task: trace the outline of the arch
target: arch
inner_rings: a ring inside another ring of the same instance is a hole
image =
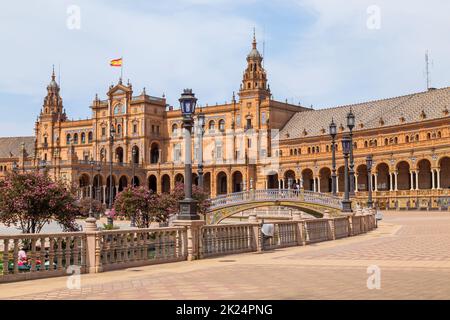
[[[313,191],[314,191],[314,175],[312,170],[308,168],[303,170],[302,173],[303,186],[304,190]]]
[[[71,141],[71,134],[67,134],[66,137],[66,144],[69,145],[70,145]]]
[[[235,171],[232,175],[232,191],[235,192],[239,192],[243,191],[243,176],[241,172],[239,171]]]
[[[208,193],[209,194],[211,194],[211,173],[209,172],[205,172],[207,173],[204,173],[203,179],[204,191]]]
[[[331,192],[331,186],[332,182],[331,177],[331,170],[327,167],[325,167],[320,169],[319,174],[320,184],[320,188],[319,192],[323,192],[323,193],[327,192]]]
[[[358,177],[357,178],[357,186],[359,191],[368,191],[368,177],[367,166],[364,164],[362,164],[357,167],[356,172]]]
[[[140,181],[139,177],[135,176],[134,176],[131,181],[132,183],[132,185],[136,186],[134,187],[139,187],[140,185]]]
[[[192,174],[192,185],[194,185],[198,186],[199,180],[198,174],[194,172]]]
[[[81,143],[84,144],[86,143],[86,136],[85,132],[82,132],[81,135]]]
[[[294,184],[296,181],[296,176],[294,171],[292,170],[287,170],[284,175],[285,187],[286,188],[294,188]]]
[[[211,120],[208,125],[208,129],[211,130],[215,130],[215,121],[213,120]]]
[[[177,174],[176,174],[174,179],[175,183],[175,184],[180,183],[184,183],[184,178],[183,174],[179,173]]]
[[[158,190],[157,189],[157,177],[154,175],[150,175],[148,178],[148,189],[154,192],[155,194]]]
[[[387,164],[383,162],[378,164],[376,168],[377,178],[377,187],[379,191],[386,191],[390,190],[391,179],[390,177],[388,164]]]
[[[88,174],[81,174],[79,178],[79,182],[80,194],[81,197],[85,197],[89,196],[90,177],[89,176]]]
[[[170,176],[168,174],[164,174],[161,179],[161,191],[164,193],[169,193],[170,191]]]
[[[450,157],[444,157],[439,161],[440,173],[440,187],[446,189],[450,189]]]
[[[160,148],[158,143],[157,142],[153,142],[151,145],[150,152],[150,163],[153,164],[159,163],[160,159],[159,158],[159,152]]]
[[[102,194],[103,179],[102,175],[98,174],[97,173],[94,177],[93,181],[94,193],[93,192],[94,199],[101,201],[103,201],[103,192]]]
[[[78,135],[76,132],[73,136],[73,144],[78,144]]]
[[[270,189],[279,189],[278,174],[274,172],[271,174],[267,175],[267,188]]]
[[[124,155],[123,148],[121,147],[117,147],[115,153],[117,162],[119,163],[123,163],[124,159]]]
[[[410,190],[411,188],[410,173],[410,166],[408,162],[406,161],[401,161],[396,166],[398,174],[397,179],[398,179],[397,184],[398,189],[401,190]]]
[[[122,191],[127,187],[128,181],[127,177],[124,175],[122,176],[121,176],[119,180],[118,191],[120,192]]]
[[[137,164],[139,164],[139,147],[135,145],[132,148],[132,163]],[[134,152],[134,156],[133,154]]]
[[[222,171],[218,173],[216,177],[216,183],[217,187],[216,194],[218,195],[227,194],[227,174],[224,172]]]
[[[88,143],[92,143],[93,138],[93,134],[92,131],[89,131],[88,134]]]
[[[429,160],[427,159],[423,159],[418,162],[418,188],[421,189],[431,189],[432,187],[432,181],[431,164]]]
[[[225,120],[221,119],[220,119],[218,123],[218,127],[219,131],[225,131]]]
[[[177,135],[178,133],[178,126],[175,122],[172,126],[172,133],[173,135]]]

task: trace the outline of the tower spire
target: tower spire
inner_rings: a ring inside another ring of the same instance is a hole
[[[252,48],[255,49],[257,48],[256,36],[255,27],[253,27],[253,37]]]
[[[54,82],[55,79],[55,72],[54,63],[52,66],[52,76],[51,77]]]

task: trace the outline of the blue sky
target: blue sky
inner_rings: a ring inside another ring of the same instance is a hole
[[[42,105],[53,63],[61,73],[62,97],[69,117],[74,119],[90,117],[89,105],[97,92],[104,99],[110,83],[118,81],[119,69],[109,67],[109,59],[124,56],[124,78],[130,80],[137,95],[145,87],[148,94],[158,96],[165,93],[170,104],[176,105],[178,97],[184,87],[192,87],[201,104],[222,103],[231,99],[232,92],[238,90],[245,64],[245,57],[250,49],[253,26],[255,26],[260,52],[265,39],[265,65],[274,98],[319,108],[327,107],[401,95],[426,90],[424,58],[425,51],[429,50],[433,64],[431,68],[431,80],[434,87],[450,86],[450,42],[448,42],[450,2],[443,0],[415,1],[317,0],[240,1],[236,0],[111,1],[101,0],[39,0],[26,5],[15,2],[4,3],[0,12],[0,32],[2,70],[0,80],[0,136],[21,135],[32,135],[34,123]],[[80,29],[69,29],[66,24],[70,16],[66,9],[75,4],[80,10]],[[374,16],[366,11],[373,5],[380,9],[380,29],[369,29],[366,21]]]

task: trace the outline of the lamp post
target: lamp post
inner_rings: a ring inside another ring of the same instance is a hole
[[[131,183],[132,187],[135,187],[135,163],[136,153],[136,149],[134,146],[132,149],[132,179]]]
[[[113,148],[115,129],[114,127],[111,123],[110,128],[110,135],[109,139],[110,145],[110,170],[109,179],[110,177],[109,186],[109,199],[108,208],[111,212],[112,209],[113,195],[113,184],[112,180],[113,178],[112,174],[113,170]],[[113,225],[113,219],[109,214],[107,220],[107,225]]]
[[[332,139],[332,193],[335,197],[337,195],[336,166],[336,157],[335,153],[336,149],[335,140],[337,133],[337,128],[333,118],[332,121],[329,126],[329,133]]]
[[[199,138],[198,145],[198,182],[199,186],[202,191],[204,187],[203,172],[203,137],[205,125],[205,115],[200,108],[200,112],[197,116],[198,124],[198,134]]]
[[[366,158],[366,163],[368,179],[368,199],[367,204],[368,208],[372,208],[373,207],[372,194],[372,179],[371,172],[373,164],[373,159],[372,155],[368,155]]]
[[[91,168],[91,174],[92,180],[91,187],[90,202],[89,217],[92,218],[93,216],[93,201],[94,183],[94,165],[95,163],[92,157],[91,158],[90,162]]]
[[[355,125],[355,116],[351,108],[348,114],[347,115],[347,128],[348,126],[350,132],[349,136],[350,142],[350,151],[349,149],[350,157],[349,175],[350,183],[350,195],[354,196],[355,194],[355,185],[354,174],[355,174],[354,169],[354,165],[353,144],[353,132],[352,132]]]
[[[17,173],[18,167],[17,163],[15,160],[12,165],[12,169],[13,173]]]
[[[197,212],[197,202],[192,197],[192,163],[191,150],[192,146],[191,135],[191,130],[193,126],[193,117],[197,100],[192,92],[192,89],[184,89],[184,90],[179,100],[182,114],[185,133],[185,182],[184,186],[185,198],[179,201],[180,207],[180,212],[178,216],[178,220],[199,220],[200,218]]]
[[[352,212],[351,203],[349,199],[349,170],[348,166],[351,141],[350,137],[346,134],[342,139],[342,146],[344,157],[345,164],[344,165],[345,190],[344,194],[344,198],[342,201],[342,211],[345,212]]]

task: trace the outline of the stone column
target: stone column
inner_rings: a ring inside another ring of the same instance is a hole
[[[320,192],[321,188],[320,187],[320,175],[317,179],[317,192]]]
[[[413,171],[410,171],[410,181],[411,187],[410,189],[411,191],[414,190],[414,180]]]
[[[102,271],[100,245],[100,235],[97,229],[96,218],[88,218],[84,221],[86,222],[84,230],[86,234],[86,272],[91,273],[97,273]]]
[[[378,178],[378,173],[374,173],[374,181],[375,179],[374,184],[374,190],[375,192],[378,191],[378,183],[377,176]]]
[[[398,171],[395,171],[394,174],[395,182],[394,187],[394,191],[398,191]]]
[[[418,176],[418,172],[416,169],[415,173],[415,177],[416,183],[415,190],[419,190],[419,181]]]
[[[101,186],[103,197],[103,204],[106,204],[106,188],[105,186]]]
[[[435,188],[435,170],[433,169],[431,169],[432,179],[432,190],[436,189]]]
[[[441,190],[439,189],[441,189],[440,178],[440,169],[436,169],[437,175],[437,189]]]
[[[313,191],[316,192],[317,192],[316,185],[316,178],[313,178]]]
[[[390,172],[389,174],[390,180],[390,191],[393,191],[393,184],[394,174]]]
[[[336,175],[336,191],[338,194],[339,190],[339,175]]]
[[[360,191],[358,189],[358,175],[355,171],[355,176],[354,174],[355,178],[355,192],[356,192]]]

